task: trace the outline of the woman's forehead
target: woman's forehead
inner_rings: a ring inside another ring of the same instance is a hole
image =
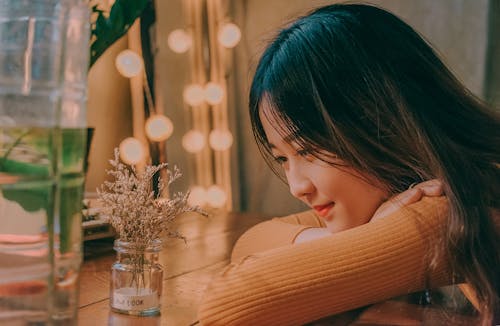
[[[266,99],[263,99],[260,104],[259,109],[259,117],[263,126],[266,125],[270,126],[274,129],[276,129],[280,134],[290,129],[287,125],[289,124],[283,118],[281,114],[277,109],[276,106]]]
[[[270,137],[274,139],[274,141],[278,140],[281,142],[289,144],[297,143],[300,139],[300,133],[281,117],[272,106],[263,106],[259,111],[259,115],[264,131],[266,134],[266,138]],[[271,139],[267,139],[269,143]]]

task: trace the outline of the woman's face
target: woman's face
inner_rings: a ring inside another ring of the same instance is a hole
[[[287,137],[282,137],[275,127],[282,123],[274,119],[271,114],[262,114],[269,109],[265,102],[260,110],[260,118],[268,141],[275,159],[283,168],[288,182],[291,194],[302,201],[314,210],[324,221],[328,229],[332,232],[337,232],[367,223],[371,218],[376,210],[388,197],[388,193],[382,190],[382,186],[375,186],[375,181],[369,183],[365,180],[375,180],[368,175],[362,175],[348,166],[336,167],[328,164],[299,148],[297,143]]]

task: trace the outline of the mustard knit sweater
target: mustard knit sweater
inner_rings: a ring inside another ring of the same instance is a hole
[[[232,262],[208,285],[199,312],[201,325],[299,325],[393,297],[425,289],[452,284],[451,274],[441,249],[440,241],[444,231],[447,212],[447,201],[445,197],[424,197],[422,200],[382,219],[320,239],[300,244],[293,244],[295,237],[306,228],[323,226],[321,220],[311,211],[261,223],[248,230],[237,242],[232,253]]]

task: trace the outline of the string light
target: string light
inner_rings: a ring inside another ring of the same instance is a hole
[[[233,145],[233,136],[228,129],[227,112],[227,98],[225,64],[221,58],[225,56],[217,54],[224,48],[233,48],[240,42],[242,35],[240,28],[233,23],[218,23],[210,18],[208,24],[208,32],[202,31],[206,26],[201,26],[198,21],[188,22],[189,28],[172,30],[168,35],[166,42],[169,48],[176,53],[184,53],[191,50],[190,59],[195,76],[202,76],[209,72],[210,76],[214,77],[212,82],[206,83],[197,78],[193,79],[193,84],[185,85],[182,95],[184,102],[188,106],[192,108],[193,128],[184,134],[182,138],[182,146],[187,152],[196,154],[204,151],[202,160],[196,160],[197,171],[201,172],[198,178],[198,185],[191,186],[188,204],[202,206],[207,205],[216,208],[232,207],[229,202],[231,188],[228,155],[214,155],[214,151],[226,151]],[[154,121],[152,116],[146,123],[145,129],[148,139],[152,141],[162,141],[171,136],[174,128],[172,121],[165,117],[155,117]],[[213,185],[208,188],[202,186],[205,173],[213,174],[213,180],[217,180],[218,185]],[[198,44],[195,40],[212,37],[214,31],[217,42],[202,42]],[[217,12],[220,8],[215,8],[214,12],[208,14],[209,18],[211,14],[220,19],[222,12]],[[198,111],[208,106],[214,106],[208,111]],[[218,129],[208,131],[216,125]],[[202,58],[202,65],[197,61]],[[210,149],[205,148],[209,143]],[[212,60],[212,54],[216,61]],[[207,3],[207,8],[211,7]],[[201,34],[196,33],[201,30]],[[197,47],[202,44],[202,48]]]
[[[122,161],[128,164],[134,165],[140,162],[144,159],[145,153],[143,146],[138,139],[132,137],[128,137],[121,142],[119,146],[119,150]]]
[[[143,63],[142,59],[138,54],[131,50],[124,50],[119,53],[115,60],[115,65],[118,71],[125,77],[129,78],[137,76],[142,72],[143,68]]]
[[[186,151],[190,152],[191,153],[196,153],[200,151],[204,148],[205,144],[205,138],[203,134],[199,131],[195,130],[191,130],[185,134],[182,139],[182,145]]]
[[[204,100],[204,91],[203,87],[197,84],[192,84],[188,86],[184,89],[183,95],[184,101],[188,104],[192,106],[196,106],[202,104]]]
[[[233,136],[227,128],[227,106],[213,107],[211,111],[221,109],[221,115],[207,113],[207,116],[198,114],[197,107],[205,103],[213,106],[223,104],[227,99],[225,83],[227,77],[224,73],[224,62],[220,60],[212,67],[198,67],[197,61],[191,60],[196,63],[194,69],[197,77],[197,72],[207,73],[201,69],[207,68],[211,76],[220,76],[219,83],[212,82],[187,85],[182,94],[184,102],[193,108],[193,123],[199,130],[192,129],[182,136],[182,146],[187,152],[198,153],[204,149],[208,141],[211,150],[207,149],[203,154],[209,154],[208,159],[199,160],[203,165],[200,174],[213,173],[219,185],[213,185],[208,188],[198,185],[191,187],[188,199],[188,204],[202,206],[209,205],[215,208],[232,207],[228,202],[231,188],[230,177],[227,155],[214,155],[212,151],[226,151],[233,145]],[[184,53],[192,49],[193,58],[198,59],[198,55],[211,66],[213,62],[204,56],[209,52],[211,60],[213,53],[215,58],[225,56],[217,55],[217,51],[224,50],[220,47],[233,48],[240,42],[242,35],[240,28],[232,23],[218,24],[208,22],[209,33],[204,33],[201,37],[208,37],[213,35],[213,28],[219,28],[215,33],[219,44],[210,41],[207,49],[196,49],[194,40],[200,35],[194,35],[196,29],[175,29],[169,33],[166,41],[169,48],[176,53]],[[173,134],[174,126],[171,120],[163,115],[152,115],[146,122],[144,128],[147,138],[151,142],[159,142],[167,140]],[[144,73],[144,63],[142,57],[132,50],[123,50],[115,59],[116,68],[122,75],[129,78],[139,76]],[[123,140],[119,146],[121,159],[128,164],[134,165],[144,162],[148,153],[148,147],[140,140],[130,137]],[[148,106],[155,108],[147,82],[143,87]],[[207,140],[207,130],[215,125],[222,129],[211,130]],[[67,115],[75,114],[67,104]],[[215,75],[211,72],[215,69]]]
[[[215,129],[210,132],[209,137],[209,143],[212,149],[220,151],[222,151],[226,150],[230,148],[233,142],[233,138],[231,133],[229,131],[225,130],[221,130]]]
[[[172,121],[164,115],[153,115],[146,121],[145,130],[147,136],[150,140],[160,142],[168,139],[172,135],[174,127]]]
[[[190,36],[185,30],[181,29],[176,29],[169,34],[167,41],[168,45],[172,51],[173,51],[177,53],[183,53],[190,49],[192,45],[192,40]]]
[[[224,97],[224,92],[222,87],[218,84],[213,82],[210,82],[205,85],[204,93],[204,97],[205,101],[212,105],[216,105],[221,103]]]
[[[227,48],[232,48],[236,46],[240,40],[241,38],[241,32],[238,26],[232,23],[225,23],[220,29],[218,33],[218,39],[221,45],[222,45]]]
[[[224,206],[227,200],[227,196],[224,190],[220,187],[216,185],[213,185],[208,188],[207,193],[207,200],[209,205],[215,208],[220,208]]]
[[[194,186],[190,188],[190,191],[188,199],[188,204],[192,206],[203,206],[206,204],[207,200],[207,192],[204,187],[200,186]]]

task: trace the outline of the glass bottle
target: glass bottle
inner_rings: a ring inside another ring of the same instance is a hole
[[[162,289],[163,271],[162,267],[159,263],[159,253],[162,247],[161,240],[155,240],[147,247],[138,243],[128,242],[117,239],[114,244],[114,248],[117,253],[117,261],[112,265],[111,272],[110,301],[111,309],[116,312],[130,315],[145,316],[158,315],[160,312]]]
[[[84,189],[84,174],[83,165],[86,148],[86,100],[90,29],[90,9],[86,0],[0,0],[0,325],[73,325],[77,323],[79,272],[82,259],[81,212]]]

